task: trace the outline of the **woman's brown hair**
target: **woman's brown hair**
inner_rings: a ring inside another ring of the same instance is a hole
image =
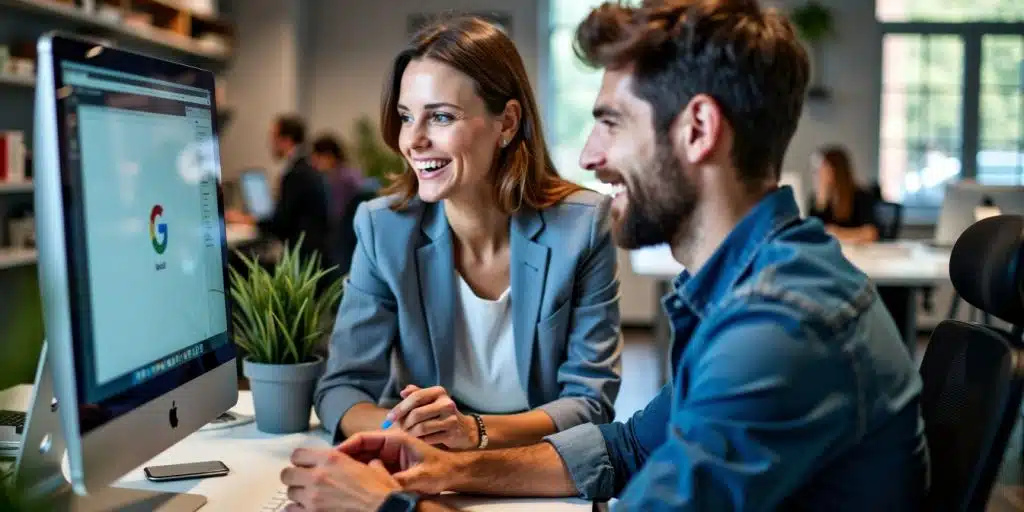
[[[851,158],[846,150],[839,146],[827,146],[820,151],[823,163],[829,166],[833,175],[833,187],[828,196],[833,215],[838,221],[848,221],[852,214],[857,188],[854,178]]]
[[[560,177],[549,155],[543,135],[539,111],[520,55],[511,39],[495,25],[476,17],[459,17],[427,26],[414,36],[409,46],[396,57],[383,91],[380,119],[382,138],[391,149],[401,154],[398,143],[401,121],[397,108],[401,82],[405,69],[412,60],[423,58],[441,62],[467,75],[474,81],[476,91],[491,114],[497,115],[503,112],[508,101],[515,99],[521,104],[522,114],[518,130],[507,146],[498,150],[495,167],[494,192],[496,202],[505,213],[510,214],[525,206],[536,209],[549,207],[583,188]],[[418,184],[415,174],[408,171],[407,161],[404,172],[389,175],[390,184],[382,193],[386,195],[396,194],[399,198],[391,207],[396,210],[404,208],[417,194]]]

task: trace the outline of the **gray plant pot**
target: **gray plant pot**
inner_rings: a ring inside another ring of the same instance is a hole
[[[255,421],[260,431],[275,434],[284,434],[308,431],[310,426],[310,416],[315,386],[324,369],[325,363],[324,359],[318,356],[316,361],[307,363],[291,365],[277,365],[256,363],[247,358],[243,362],[243,373],[249,380],[254,403]]]

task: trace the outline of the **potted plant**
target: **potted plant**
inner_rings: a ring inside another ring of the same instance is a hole
[[[278,263],[269,270],[258,261],[238,252],[245,273],[230,269],[231,293],[234,302],[233,321],[235,343],[244,351],[243,373],[249,380],[253,398],[257,428],[263,432],[279,434],[305,431],[309,429],[309,420],[315,386],[325,367],[324,358],[317,353],[317,346],[329,329],[342,291],[342,280],[338,279],[325,285],[320,281],[328,277],[333,269],[320,269],[320,257],[317,253],[306,259],[300,257],[299,251],[302,241],[301,237],[293,248],[286,245]]]
[[[831,95],[828,87],[822,83],[823,56],[821,47],[823,42],[835,34],[835,20],[831,10],[816,0],[812,0],[794,9],[791,13],[790,18],[800,36],[808,45],[812,59],[812,75],[813,79],[808,92],[808,97],[816,99],[827,99]]]
[[[400,172],[404,167],[404,162],[402,158],[383,143],[380,139],[377,128],[368,116],[363,116],[355,122],[355,144],[359,162],[366,177],[377,181],[377,185],[385,185],[390,174]]]

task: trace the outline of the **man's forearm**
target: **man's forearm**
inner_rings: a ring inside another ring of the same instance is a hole
[[[453,454],[457,459],[450,490],[466,493],[513,496],[548,497],[573,497],[579,494],[569,472],[558,453],[547,441],[533,445],[499,450],[488,450]]]
[[[446,505],[430,501],[424,500],[420,501],[416,509],[416,512],[459,512],[458,509],[453,508]]]

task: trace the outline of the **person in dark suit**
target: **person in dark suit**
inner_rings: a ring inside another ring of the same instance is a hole
[[[331,231],[328,182],[323,175],[311,165],[303,147],[306,133],[305,122],[295,115],[282,115],[277,118],[271,127],[270,142],[272,154],[277,161],[284,162],[284,171],[278,189],[278,199],[273,213],[266,218],[253,219],[237,212],[229,212],[226,216],[227,222],[240,222],[255,223],[262,234],[271,236],[292,247],[303,237],[300,254],[303,258],[309,258],[315,253],[320,255],[322,269],[334,265],[334,257],[330,249]]]

